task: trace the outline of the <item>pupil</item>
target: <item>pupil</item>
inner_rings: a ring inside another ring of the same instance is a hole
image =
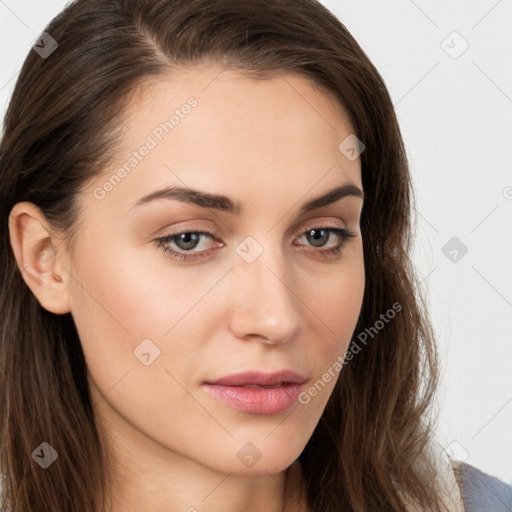
[[[316,237],[313,234],[312,239],[313,245],[317,244],[317,246],[320,246],[325,244],[326,240],[322,240],[322,238],[326,238],[326,235],[328,235],[327,231],[323,229],[313,229],[308,232],[308,236],[312,234],[313,233],[318,234],[323,233],[323,235],[320,235],[320,240]],[[320,243],[316,243],[320,241]]]
[[[183,234],[179,235],[178,242],[183,242],[185,243],[185,247],[179,247],[184,250],[194,248],[197,244],[197,240],[199,235],[196,233],[181,233]],[[188,240],[192,237],[192,241]]]

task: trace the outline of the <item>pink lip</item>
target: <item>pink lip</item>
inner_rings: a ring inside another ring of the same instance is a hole
[[[285,410],[292,406],[297,401],[303,386],[302,384],[284,384],[275,388],[268,388],[229,386],[205,383],[202,388],[204,389],[229,405],[237,409],[248,413],[257,414],[276,414]]]
[[[251,371],[223,377],[214,381],[203,383],[203,389],[236,409],[253,414],[276,414],[287,409],[296,403],[306,380],[305,376],[290,370],[269,373],[258,371]],[[275,386],[273,387],[262,387],[264,386]]]
[[[298,383],[302,384],[306,381],[306,377],[301,374],[287,369],[272,373],[268,373],[258,370],[252,370],[236,374],[228,375],[218,379],[205,382],[208,384],[215,384],[229,386],[258,385],[256,386],[271,386],[283,383]]]

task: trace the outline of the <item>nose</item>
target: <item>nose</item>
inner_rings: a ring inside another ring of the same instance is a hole
[[[301,317],[299,307],[303,302],[293,289],[294,278],[290,276],[292,272],[280,256],[273,257],[267,249],[252,264],[240,260],[231,274],[234,282],[231,323],[231,330],[239,339],[254,340],[267,344],[281,344],[293,339],[300,327],[300,321]]]

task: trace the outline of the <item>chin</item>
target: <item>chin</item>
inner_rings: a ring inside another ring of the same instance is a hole
[[[275,432],[268,435],[269,430],[265,430],[260,436],[252,436],[244,437],[244,441],[232,440],[231,444],[233,448],[226,447],[222,449],[221,456],[215,461],[217,466],[222,459],[222,468],[217,468],[224,472],[239,476],[263,476],[269,474],[276,474],[286,470],[299,456],[304,446],[291,443],[289,436],[285,439],[277,436]],[[232,449],[234,456],[229,456]],[[307,440],[303,443],[306,444]]]

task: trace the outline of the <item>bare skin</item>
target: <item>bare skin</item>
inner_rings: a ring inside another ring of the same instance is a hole
[[[160,77],[133,98],[123,116],[122,144],[114,163],[80,193],[79,234],[74,252],[70,251],[64,235],[54,231],[33,203],[17,203],[10,215],[11,243],[26,282],[42,306],[55,314],[72,313],[87,361],[94,410],[116,458],[112,470],[112,510],[127,512],[239,512],[307,510],[304,494],[299,492],[301,473],[297,459],[313,433],[336,382],[323,376],[346,352],[361,309],[365,277],[360,222],[363,199],[350,195],[301,215],[301,205],[348,181],[362,190],[360,159],[349,160],[337,147],[354,129],[332,99],[301,77],[289,74],[260,81],[216,66],[186,68],[176,76]],[[306,376],[305,391],[323,378],[324,388],[278,414],[257,414],[239,411],[205,392],[202,382],[254,368],[270,372],[290,367]],[[172,199],[160,199],[134,207],[140,198],[160,188],[176,185],[227,196],[245,209],[240,215]],[[192,249],[176,237],[165,245],[180,253],[194,254],[193,260],[181,261],[164,252],[155,239],[195,230],[211,233],[213,238],[201,235]],[[111,185],[104,185],[150,137],[157,142],[131,171]],[[155,129],[193,96],[198,105],[182,111],[176,126],[157,141]],[[339,254],[325,252],[340,243],[339,235],[324,228],[350,229],[356,236],[347,240]],[[248,444],[260,460],[251,465],[244,464],[238,454]],[[151,340],[145,351],[153,361],[146,365],[135,353],[143,340]],[[317,228],[317,243],[308,233]],[[250,264],[242,255],[257,255]]]

